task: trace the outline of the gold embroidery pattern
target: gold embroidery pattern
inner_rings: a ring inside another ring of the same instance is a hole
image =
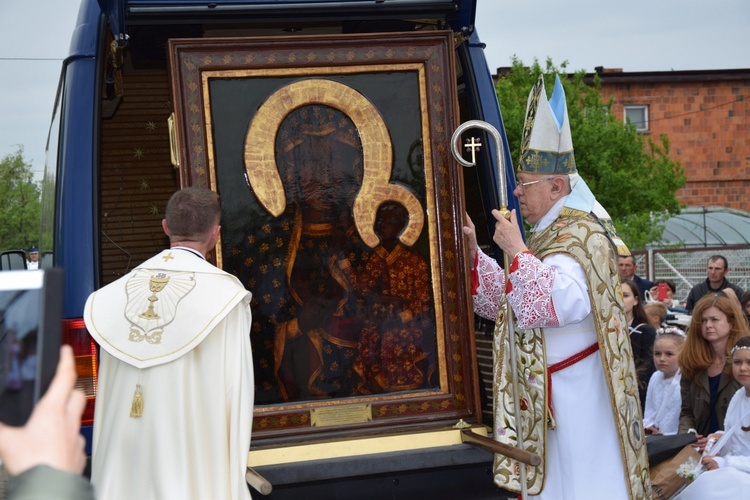
[[[136,328],[131,328],[129,334],[128,339],[133,342],[139,342],[145,340],[151,344],[161,344],[163,330],[159,329],[156,329],[146,333],[140,331]]]
[[[149,304],[148,309],[139,315],[139,317],[150,320],[153,319],[160,319],[159,315],[154,312],[154,302],[159,300],[156,294],[162,291],[168,283],[170,278],[164,273],[158,273],[158,274],[150,278],[150,288],[152,295],[148,298]],[[165,259],[169,256],[168,254]]]
[[[607,381],[609,388],[610,400],[616,420],[623,463],[627,464],[627,480],[631,498],[650,498],[651,492],[647,455],[641,422],[641,414],[633,361],[623,308],[614,248],[600,224],[589,217],[568,217],[562,216],[546,230],[534,234],[528,241],[529,248],[541,259],[552,254],[565,254],[575,259],[586,272],[595,325],[598,336],[604,371],[611,374]],[[546,439],[549,422],[546,405],[546,363],[542,329],[517,331],[517,350],[521,393],[519,397],[522,408],[525,449],[543,456],[542,464],[537,467],[527,467],[527,485],[529,494],[536,495],[543,489],[546,460]],[[496,354],[494,369],[495,436],[498,441],[515,446],[518,440],[515,422],[507,346],[507,318],[499,318],[495,333],[494,350]],[[520,479],[517,462],[496,454],[493,467],[496,485],[514,491],[520,491]]]
[[[164,328],[175,319],[178,304],[195,286],[194,272],[170,272],[162,270],[155,270],[139,269],[128,281],[126,288],[128,300],[126,305],[125,316],[131,324],[127,339],[132,342],[145,342],[155,345],[161,344]]]

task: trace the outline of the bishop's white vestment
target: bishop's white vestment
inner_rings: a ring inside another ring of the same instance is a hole
[[[637,498],[650,494],[641,419],[626,325],[621,307],[614,306],[614,295],[619,289],[613,251],[603,235],[593,234],[599,238],[588,257],[618,286],[592,283],[592,290],[580,256],[574,251],[565,250],[565,244],[578,242],[574,227],[586,227],[585,231],[597,231],[598,224],[583,217],[561,215],[565,201],[564,197],[536,224],[535,233],[553,233],[549,238],[553,245],[536,247],[533,236],[530,246],[539,257],[529,253],[518,254],[510,267],[509,283],[506,287],[504,270],[495,261],[479,251],[476,269],[477,289],[473,297],[475,313],[498,322],[501,330],[508,316],[500,311],[507,299],[517,317],[517,327],[525,340],[540,334],[541,347],[531,348],[520,345],[519,379],[521,387],[529,388],[519,403],[525,423],[526,449],[542,454],[543,462],[538,468],[527,466],[529,492],[534,498],[560,500]],[[511,377],[503,356],[495,355],[495,439],[515,446],[514,424],[509,423],[513,414],[507,393]],[[518,465],[497,455],[495,462],[495,483],[518,492]],[[596,325],[592,305],[599,296],[606,296],[610,310],[599,310]],[[507,351],[506,338],[495,331],[495,352]],[[606,338],[596,331],[600,320],[611,317]],[[549,400],[553,417],[547,430],[546,396]],[[615,368],[608,353],[617,351],[620,366]],[[549,370],[556,363],[567,365],[557,371]],[[578,354],[583,355],[568,365],[568,360]],[[560,245],[561,250],[548,251],[554,245]],[[603,358],[611,365],[605,370]],[[618,386],[624,379],[628,385]]]
[[[225,500],[250,499],[245,477],[251,434],[254,386],[250,337],[251,317],[250,294],[235,277],[206,262],[198,252],[176,246],[151,258],[120,279],[92,294],[85,305],[84,319],[89,332],[101,347],[99,378],[95,412],[92,461],[92,480],[97,498],[109,500],[218,499]]]

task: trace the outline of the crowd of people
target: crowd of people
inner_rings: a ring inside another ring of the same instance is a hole
[[[668,280],[657,280],[645,296],[637,297],[635,281],[623,277],[623,294],[626,310],[637,309],[640,302],[645,300],[645,319],[655,330],[651,349],[644,355],[640,349],[644,337],[631,322],[631,335],[637,370],[643,370],[643,357],[652,357],[655,368],[646,388],[643,423],[646,434],[662,434],[666,435],[694,433],[696,440],[693,445],[702,455],[698,478],[678,494],[678,499],[719,498],[738,497],[750,484],[750,372],[750,294],[726,278],[728,267],[727,259],[719,254],[708,258],[706,280],[692,288],[685,303],[674,298],[675,284]],[[667,322],[668,311],[690,311],[690,322],[686,332]],[[638,363],[638,352],[642,355],[640,369]],[[657,288],[663,283],[667,293]]]

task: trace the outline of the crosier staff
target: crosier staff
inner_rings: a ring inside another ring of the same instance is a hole
[[[473,140],[469,145],[472,149],[472,162],[466,161],[461,154],[459,143],[462,133],[470,129],[480,129],[486,131],[494,140],[498,158],[497,167],[497,174],[501,206],[498,210],[506,220],[510,220],[511,213],[508,207],[507,185],[505,173],[505,165],[502,147],[502,139],[497,129],[490,124],[480,120],[470,120],[460,125],[453,134],[451,140],[451,150],[456,161],[465,167],[475,167],[475,148],[481,145]],[[516,337],[513,318],[513,313],[510,302],[505,300],[505,312],[508,316],[509,339],[512,340],[508,343],[512,380],[514,412],[519,450],[524,451],[522,423],[520,407],[516,359]],[[526,465],[532,461],[519,459],[521,486],[521,498],[525,500],[527,496]],[[509,268],[510,264],[508,256],[505,252],[503,260],[506,280],[509,279]],[[502,309],[498,314],[503,314]]]

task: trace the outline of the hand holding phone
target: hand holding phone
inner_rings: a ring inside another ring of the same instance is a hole
[[[6,426],[0,422],[0,456],[7,471],[14,476],[38,465],[47,465],[51,467],[76,474],[81,474],[86,465],[85,440],[80,433],[81,417],[86,405],[86,399],[83,393],[75,388],[77,377],[72,349],[68,346],[63,346],[59,351],[60,361],[56,368],[56,373],[47,391],[34,408],[30,418],[23,427]]]
[[[0,328],[0,423],[20,427],[26,423],[36,403],[45,392],[51,381],[58,363],[62,320],[63,275],[60,269],[0,272],[0,310],[5,318]]]
[[[659,283],[658,286],[658,291],[657,300],[661,302],[669,299],[668,292],[668,285],[665,283]]]

